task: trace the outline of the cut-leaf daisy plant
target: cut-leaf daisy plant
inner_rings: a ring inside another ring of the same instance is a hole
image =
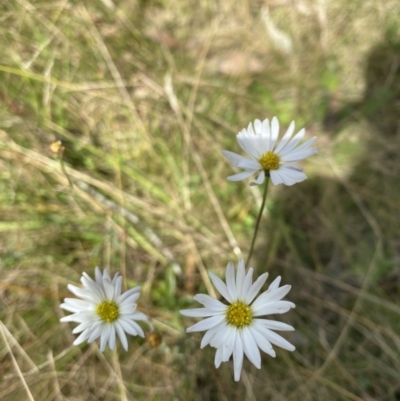
[[[140,296],[141,287],[136,287],[122,293],[122,278],[117,272],[112,280],[107,269],[102,272],[97,266],[95,272],[95,281],[87,273],[83,273],[81,279],[84,288],[80,288],[70,284],[68,285],[68,289],[75,295],[82,299],[70,298],[66,298],[61,306],[61,308],[74,313],[59,320],[62,322],[76,322],[80,324],[72,330],[73,333],[81,333],[72,344],[77,345],[85,341],[91,343],[100,337],[100,350],[103,352],[108,344],[111,350],[115,348],[117,334],[125,350],[128,350],[128,341],[125,333],[135,336],[137,335],[144,337],[143,330],[135,321],[146,321],[148,316],[136,310],[137,306],[136,302]]]
[[[305,159],[317,153],[317,149],[311,145],[316,141],[316,136],[298,146],[306,131],[302,129],[292,138],[295,128],[294,120],[290,125],[282,139],[278,142],[279,130],[279,120],[274,116],[271,122],[267,119],[263,121],[256,119],[253,124],[249,123],[248,127],[239,132],[237,136],[237,140],[240,147],[249,155],[250,159],[224,149],[222,152],[228,159],[233,166],[246,170],[226,178],[231,181],[239,181],[258,173],[256,180],[249,185],[259,185],[264,183],[266,177],[270,177],[273,185],[284,184],[289,186],[304,181],[307,177],[302,168],[295,163]]]
[[[233,353],[234,375],[235,381],[239,381],[241,373],[244,355],[259,369],[261,368],[261,357],[259,349],[273,357],[276,356],[272,344],[290,351],[295,351],[295,347],[282,337],[273,331],[291,331],[295,329],[286,323],[260,318],[267,315],[284,313],[295,307],[292,302],[281,300],[290,290],[290,285],[279,286],[281,278],[277,277],[270,285],[267,291],[257,295],[268,277],[268,273],[264,273],[253,283],[252,279],[253,273],[253,268],[249,269],[246,274],[244,261],[240,259],[236,273],[233,263],[229,263],[226,270],[226,284],[218,277],[210,272],[210,277],[214,285],[228,304],[223,303],[205,294],[198,294],[193,299],[202,304],[203,308],[180,310],[181,314],[191,317],[204,317],[205,319],[188,328],[186,332],[206,331],[199,347],[203,348],[208,344],[216,349],[215,360],[215,365],[217,369],[222,362],[228,361]]]

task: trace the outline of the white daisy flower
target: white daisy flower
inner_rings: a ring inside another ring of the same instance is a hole
[[[69,283],[68,288],[74,295],[82,299],[66,298],[60,307],[74,314],[59,319],[62,322],[74,322],[81,323],[71,332],[76,333],[81,333],[72,344],[77,345],[87,340],[89,344],[100,337],[100,348],[103,353],[108,342],[110,349],[115,349],[116,337],[117,333],[125,350],[128,350],[128,342],[125,332],[134,336],[138,335],[144,337],[143,330],[134,320],[147,320],[147,316],[141,312],[136,311],[137,304],[135,303],[140,296],[141,287],[135,287],[121,294],[122,278],[117,272],[112,280],[107,269],[102,272],[97,266],[95,272],[95,281],[90,278],[88,274],[83,273],[81,280],[84,288],[79,288]]]
[[[266,118],[263,122],[257,119],[254,122],[254,129],[251,123],[237,135],[237,140],[241,148],[249,155],[251,160],[230,151],[224,150],[222,152],[229,160],[234,167],[242,168],[247,170],[226,178],[231,181],[238,181],[247,178],[256,173],[259,173],[257,179],[249,185],[258,185],[263,183],[266,176],[270,176],[271,180],[274,185],[283,184],[290,186],[296,183],[304,181],[307,177],[302,168],[292,163],[300,161],[318,152],[316,148],[310,146],[315,142],[316,136],[310,139],[301,145],[297,146],[304,136],[306,130],[302,129],[291,139],[295,128],[294,120],[290,125],[287,131],[279,143],[277,141],[279,133],[279,122],[275,116],[270,123]]]
[[[235,278],[235,269],[233,263],[228,264],[226,272],[226,284],[214,274],[209,273],[211,280],[216,288],[229,304],[227,305],[205,294],[197,294],[194,299],[205,306],[204,308],[181,310],[181,314],[192,317],[207,317],[205,319],[188,328],[186,332],[206,331],[201,343],[201,349],[209,344],[216,349],[215,362],[216,369],[220,366],[221,362],[226,362],[233,355],[235,381],[239,381],[241,372],[244,353],[259,370],[261,367],[261,359],[259,348],[272,357],[276,356],[272,344],[290,351],[296,350],[293,345],[272,330],[285,331],[291,331],[295,329],[291,326],[277,321],[257,318],[261,316],[284,313],[295,307],[293,303],[281,300],[290,290],[291,286],[287,285],[279,287],[281,277],[277,277],[270,285],[268,289],[256,298],[259,291],[268,277],[268,273],[264,273],[252,284],[253,268],[250,268],[246,275],[244,261],[240,259]]]

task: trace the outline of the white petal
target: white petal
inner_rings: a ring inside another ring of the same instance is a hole
[[[147,317],[146,319],[142,319],[139,317],[145,315],[140,313],[140,312],[135,311],[134,313],[122,313],[120,317],[125,319],[132,320],[147,320]],[[136,315],[139,314],[141,315]]]
[[[305,132],[305,129],[304,128],[300,130],[286,146],[279,152],[279,156],[282,156],[286,154],[296,147],[301,140],[304,136]]]
[[[269,341],[273,344],[274,344],[282,348],[290,351],[294,351],[295,347],[282,337],[276,333],[266,328],[262,325],[255,321],[253,321],[253,323],[252,328],[253,328],[259,332]]]
[[[261,368],[261,358],[259,350],[257,346],[257,344],[252,335],[251,330],[248,330],[250,329],[246,327],[240,332],[242,340],[243,348],[243,349],[246,355],[250,361],[251,362],[259,369]]]
[[[134,327],[135,327],[137,333],[140,337],[144,338],[144,334],[143,330],[135,321],[131,321],[131,325]]]
[[[253,309],[255,309],[261,304],[267,304],[274,303],[281,300],[283,297],[287,295],[291,288],[291,286],[289,285],[285,285],[272,290],[269,289],[261,294],[259,296],[253,304]]]
[[[262,315],[267,314],[282,314],[288,312],[291,308],[295,308],[295,304],[291,302],[287,301],[279,301],[272,304],[268,305],[268,310],[265,310]]]
[[[285,181],[290,180],[294,182],[292,183],[298,183],[303,181],[307,179],[307,175],[301,171],[292,168],[285,165],[284,164],[280,170],[280,172],[285,174],[284,180],[284,184],[289,185]]]
[[[244,171],[227,177],[227,180],[230,181],[239,181],[247,178],[256,173],[259,170],[247,170],[249,171]]]
[[[221,279],[214,274],[210,272],[209,271],[209,276],[212,281],[214,285],[218,291],[228,302],[232,303],[233,301],[230,295],[226,285]]]
[[[132,295],[138,293],[140,293],[141,287],[139,286],[137,286],[125,292],[119,297],[117,302],[121,304],[128,298]]]
[[[114,276],[112,280],[113,285],[115,286],[117,282],[118,282],[121,277],[118,271]]]
[[[91,286],[95,288],[101,287],[102,286],[98,284],[85,272],[83,272],[81,277],[81,281],[84,286],[91,289]]]
[[[95,280],[98,285],[102,287],[103,283],[103,276],[101,271],[99,267],[96,267],[95,270]]]
[[[258,185],[262,185],[260,184],[264,183],[265,179],[265,172],[266,171],[262,170],[255,181],[250,183],[251,186]]]
[[[208,295],[204,294],[197,294],[193,299],[202,304],[208,309],[211,311],[216,312],[222,312],[226,311],[227,308],[228,307],[218,300]]]
[[[271,170],[270,172],[270,176],[272,184],[274,185],[278,185],[283,183],[282,179],[279,173],[278,174],[278,170]]]
[[[224,330],[221,330],[214,336],[210,342],[210,346],[214,347],[215,348],[223,347],[225,340],[228,335],[229,332],[232,331],[232,327],[231,326],[227,326]]]
[[[67,288],[75,295],[81,298],[86,300],[91,301],[97,304],[102,302],[103,298],[99,297],[97,293],[94,293],[90,290],[77,287],[71,284],[68,284]]]
[[[119,322],[117,322],[119,321],[115,322],[115,329],[125,350],[127,351],[128,349],[128,343],[127,338],[125,334],[125,332]]]
[[[237,300],[237,296],[235,280],[235,270],[234,266],[232,262],[229,262],[226,269],[226,285],[232,300],[236,301]]]
[[[248,161],[250,160],[240,155],[230,151],[224,150],[222,150],[222,154],[226,157],[227,157],[232,166],[237,167],[239,167],[239,163],[243,161]]]
[[[242,289],[244,284],[245,276],[245,267],[244,260],[240,259],[238,263],[238,265],[236,275],[236,289],[237,297],[238,299],[242,299]]]
[[[105,278],[106,279],[107,279],[111,281],[111,278],[109,272],[107,268],[106,267],[103,271],[103,282]]]
[[[221,345],[222,349],[222,360],[223,362],[227,362],[232,354],[234,347],[235,343],[236,333],[237,330],[227,330],[227,334],[225,338],[224,343]]]
[[[280,183],[282,183],[288,186],[290,186],[303,181],[307,178],[306,174],[300,171],[292,169],[293,168],[288,168],[284,165],[283,165],[278,169],[280,170],[274,170],[275,176],[275,182],[278,175]],[[271,173],[271,177],[272,179],[272,175]],[[274,183],[274,180],[272,180],[273,182]]]
[[[311,154],[319,153],[318,152],[316,148],[311,148],[311,145],[315,142],[317,138],[313,137],[308,140],[304,143],[296,148],[291,148],[285,149],[281,152],[280,156],[282,161],[295,161],[293,160],[287,160],[287,158],[296,153],[304,151],[310,151],[315,152]]]
[[[87,330],[82,332],[75,340],[73,343],[73,345],[78,345],[85,341],[90,337],[91,332],[88,328]]]
[[[97,315],[93,312],[79,312],[72,315],[66,316],[60,319],[61,322],[76,322],[81,323],[91,321],[93,322],[99,319]]]
[[[207,308],[196,308],[198,309],[194,309],[180,310],[180,313],[185,316],[194,317],[206,317],[215,316],[216,314],[216,312],[212,311]]]
[[[111,330],[109,339],[108,343],[111,350],[115,349],[116,337],[115,329],[115,325],[113,324],[109,326],[111,326]]]
[[[64,303],[60,305],[61,308],[68,311],[72,312],[76,312],[89,311],[94,310],[94,303],[89,301],[76,299],[74,298],[66,298],[65,300],[64,298]]]
[[[252,283],[253,268],[250,267],[247,273],[242,287],[241,298],[243,300],[245,300],[247,297],[248,292],[251,287]]]
[[[135,313],[137,304],[124,304],[119,306],[119,312],[120,314],[129,315]]]
[[[92,343],[95,340],[102,334],[105,324],[99,321],[93,324],[90,330],[91,330],[91,334],[89,338],[88,339],[88,343]]]
[[[260,134],[261,136],[262,132],[262,122],[258,119],[257,118],[254,122],[254,127],[256,134]]]
[[[93,322],[85,322],[80,324],[72,330],[72,333],[75,334],[79,333],[89,328],[93,325]]]
[[[271,291],[266,291],[261,294],[254,302],[252,306],[252,311],[254,316],[258,316],[262,314],[267,307],[272,303],[274,303],[282,299],[290,291],[291,287],[290,285],[286,285]]]
[[[221,332],[222,333],[226,327],[227,326],[227,322],[225,320],[223,321],[206,332],[202,339],[200,347],[201,349],[208,345],[213,338]]]
[[[281,161],[284,162],[297,162],[305,159],[319,152],[314,148],[312,148],[312,149],[301,150],[297,151],[297,149],[296,149],[281,157]]]
[[[287,174],[287,170],[286,170],[282,168],[278,171],[278,173],[280,176],[283,184],[287,186],[291,186],[299,182],[301,182],[305,180],[307,178],[305,174],[304,173],[300,173],[304,176],[302,177],[300,177],[299,180],[295,179],[289,174]]]
[[[255,319],[253,320],[258,322],[257,324],[261,325],[267,328],[272,330],[283,331],[294,331],[293,327],[285,323],[277,321],[265,319]]]
[[[255,136],[255,132],[254,132],[252,123],[250,122],[248,125],[247,130],[247,134],[253,136]]]
[[[265,153],[271,149],[270,145],[271,141],[271,133],[270,124],[268,119],[265,119],[262,124],[262,133],[263,143],[265,143],[265,148],[263,148],[263,153]]]
[[[119,322],[125,331],[130,334],[135,336],[138,335],[142,337],[144,337],[144,333],[141,327],[134,321],[127,319],[120,319]]]
[[[264,352],[273,357],[277,356],[270,342],[260,333],[256,330],[252,328],[251,332],[256,342],[258,347]]]
[[[281,276],[278,276],[269,286],[268,291],[271,291],[279,287],[279,285],[281,281]]]
[[[247,135],[240,134],[238,135],[237,136],[237,141],[240,147],[254,160],[258,160],[261,156],[262,155],[261,150],[258,145],[257,142],[258,137]]]
[[[288,142],[292,136],[295,128],[295,124],[294,121],[292,121],[288,129],[277,147],[276,146],[275,153],[279,154],[279,153],[285,146]]]
[[[213,316],[205,319],[188,328],[187,328],[186,332],[203,331],[208,330],[212,328],[223,321],[226,317],[223,315],[219,315],[217,316]]]
[[[106,297],[106,299],[111,300],[114,298],[114,287],[110,279],[106,278],[103,279],[104,290]]]
[[[247,293],[245,300],[246,304],[250,304],[253,300],[267,279],[268,275],[268,273],[264,273],[254,282]]]
[[[243,347],[241,337],[238,331],[236,331],[236,335],[234,348],[233,352],[234,368],[234,379],[235,381],[239,381],[243,362]]]
[[[137,321],[148,321],[148,317],[144,313],[137,311],[133,312],[135,313],[129,315],[129,318],[134,320]],[[121,316],[124,317],[124,316],[125,315]]]
[[[281,336],[278,334],[272,331],[267,329],[269,334],[264,336],[271,342],[271,343],[289,351],[293,351],[295,350],[295,346],[294,346]]]
[[[276,141],[279,135],[279,122],[277,118],[275,117],[273,117],[271,124],[271,138],[269,148],[271,151],[274,149]]]
[[[101,335],[100,344],[100,348],[101,352],[104,352],[106,345],[109,339],[111,333],[111,329],[110,324],[105,324],[102,331]]]
[[[81,281],[82,283],[86,288],[88,290],[98,297],[98,299],[103,300],[105,299],[105,295],[103,289],[98,285],[85,273],[84,272],[82,278],[81,276]]]
[[[215,367],[218,368],[219,368],[220,365],[222,361],[222,347],[219,348],[218,347],[216,352],[215,359]]]
[[[79,321],[75,320],[75,318],[76,314],[72,315],[65,316],[61,318],[60,317],[60,322],[76,322],[83,323],[82,321],[78,320]],[[83,321],[86,322],[87,322],[87,320]]]
[[[240,168],[258,171],[258,170],[262,168],[262,167],[259,162],[253,160],[245,159],[238,163],[237,167]]]
[[[300,166],[296,164],[292,163],[286,163],[282,165],[281,168],[289,169],[301,172],[303,171],[303,168]]]
[[[113,300],[116,301],[117,301],[121,294],[122,286],[122,282],[123,278],[117,274],[116,274],[112,282],[114,287],[114,295]]]
[[[116,301],[122,306],[136,306],[135,302],[137,301],[140,296],[140,292],[134,292],[136,293],[132,293],[127,297],[125,296],[123,301]],[[120,299],[123,297],[121,296],[118,298]],[[125,295],[124,293],[123,295]]]

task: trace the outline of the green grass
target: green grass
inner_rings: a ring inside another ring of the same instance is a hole
[[[10,0],[0,6],[0,297],[0,400],[259,400],[400,400],[400,349],[399,196],[400,150],[398,109],[400,90],[398,2],[393,0],[314,1],[270,7],[271,18],[281,31],[290,35],[293,50],[287,55],[267,35],[260,17],[260,2],[230,0],[223,2],[184,0],[75,2]],[[245,361],[242,382],[233,382],[232,361],[214,369],[214,349],[199,350],[200,334],[184,335],[192,320],[181,316],[178,309],[195,307],[192,295],[210,290],[206,269],[222,275],[228,261],[237,261],[236,246],[247,256],[261,195],[258,188],[249,188],[248,182],[230,183],[224,178],[233,171],[221,154],[221,149],[239,150],[234,135],[256,118],[270,118],[276,114],[284,127],[294,119],[298,129],[305,125],[308,136],[318,136],[319,154],[303,164],[309,179],[293,187],[271,187],[252,264],[259,274],[268,270],[272,279],[279,274],[292,288],[287,298],[296,303],[296,309],[279,317],[297,330],[284,336],[297,347],[293,354],[277,349],[277,359],[263,355],[261,371]],[[161,345],[153,349],[144,339],[130,338],[129,352],[100,352],[96,344],[74,347],[70,325],[58,323],[64,312],[58,306],[68,294],[67,283],[78,283],[82,272],[93,273],[96,265],[124,274],[127,287],[142,285],[140,308],[152,318],[151,323],[162,338]],[[49,148],[58,139],[65,148],[61,159]]]

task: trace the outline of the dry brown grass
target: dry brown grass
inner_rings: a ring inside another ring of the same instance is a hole
[[[398,191],[400,69],[398,64],[399,4],[396,0],[312,1],[169,1],[45,1],[11,0],[0,5],[0,183],[0,320],[0,399],[5,400],[286,400],[400,400],[399,220]],[[278,350],[276,360],[264,356],[260,372],[246,361],[241,383],[233,383],[231,361],[217,370],[213,366],[214,349],[199,350],[200,335],[185,336],[184,329],[191,323],[177,312],[194,304],[191,297],[198,292],[214,293],[206,270],[222,274],[227,263],[247,254],[260,196],[258,188],[249,188],[246,183],[230,184],[224,179],[231,171],[219,151],[236,147],[234,135],[250,121],[277,115],[285,126],[293,119],[311,135],[318,135],[319,155],[305,164],[309,180],[292,188],[273,188],[268,199],[268,209],[254,262],[259,272],[267,270],[293,287],[289,297],[298,307],[283,319],[297,328],[288,338],[298,348],[293,354]],[[140,303],[163,342],[154,349],[143,339],[130,339],[130,352],[100,352],[96,344],[74,347],[70,326],[58,322],[63,313],[59,306],[70,282],[77,283],[82,272],[93,272],[96,265],[123,272],[127,288],[139,284],[144,288]],[[64,147],[62,158],[50,148],[58,139]]]

